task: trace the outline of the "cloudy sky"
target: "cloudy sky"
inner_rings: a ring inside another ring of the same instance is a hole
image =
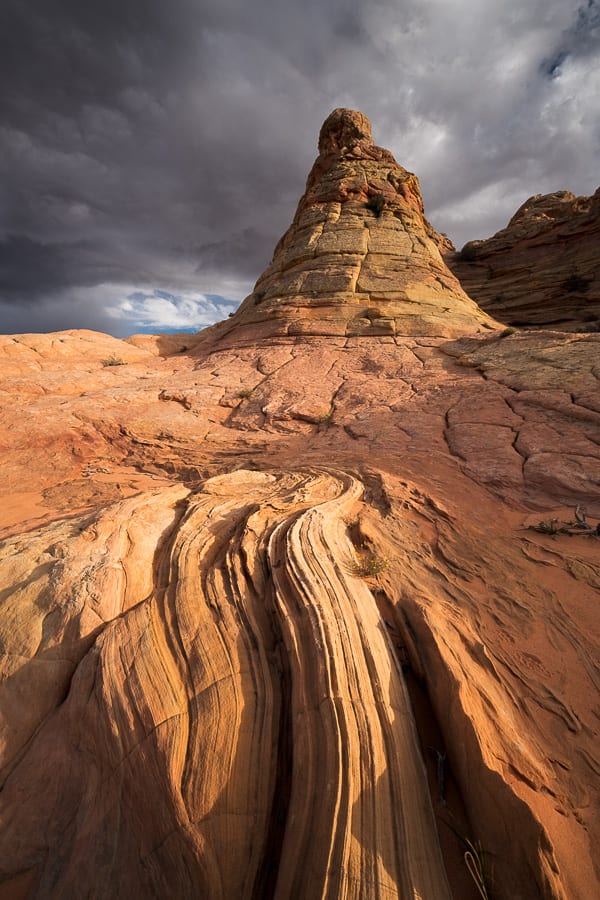
[[[465,241],[495,233],[529,195],[563,189],[591,195],[600,182],[600,0],[322,0],[1,0],[0,17],[0,333],[88,327],[123,336],[134,332],[195,329],[226,316],[251,289],[292,217],[314,157],[320,124],[335,106],[350,106],[370,116],[376,143],[391,149],[398,161],[420,177],[429,221],[461,247]]]

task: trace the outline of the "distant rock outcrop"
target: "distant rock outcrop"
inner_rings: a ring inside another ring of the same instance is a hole
[[[520,208],[506,227],[487,240],[470,241],[459,253],[446,252],[446,261],[468,294],[486,311],[500,321],[513,326],[540,327],[571,331],[600,331],[600,187],[592,197],[578,197],[566,191],[530,197]]]
[[[600,335],[501,330],[464,295],[436,252],[415,179],[372,143],[369,122],[359,113],[336,109],[321,132],[320,152],[296,217],[255,293],[232,318],[194,336],[140,336],[124,341],[89,332],[0,337],[0,899],[25,900],[143,898],[147,900],[388,900],[572,900],[600,896],[599,745]]]

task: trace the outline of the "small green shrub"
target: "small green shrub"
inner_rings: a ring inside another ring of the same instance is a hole
[[[516,333],[517,329],[515,327],[509,326],[502,331],[499,336],[500,338],[504,338]]]
[[[101,361],[103,366],[107,367],[126,365],[125,361],[121,358],[113,354],[112,356]]]
[[[375,213],[376,218],[380,216],[385,206],[385,199],[383,193],[377,193],[368,200],[365,207]]]
[[[253,389],[249,388],[245,388],[241,390],[240,390],[237,395],[239,399],[247,399],[251,397],[253,393]]]
[[[375,577],[385,571],[389,568],[389,564],[388,560],[375,554],[365,551],[359,551],[353,566],[353,572],[362,577]]]

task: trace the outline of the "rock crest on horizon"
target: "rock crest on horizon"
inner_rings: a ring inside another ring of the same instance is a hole
[[[524,327],[538,327],[569,331],[591,332],[600,331],[600,187],[592,197],[578,197],[567,191],[531,196],[515,213],[506,227],[487,240],[469,241],[459,254],[450,251],[444,254],[448,264],[467,292],[482,308],[505,324]]]

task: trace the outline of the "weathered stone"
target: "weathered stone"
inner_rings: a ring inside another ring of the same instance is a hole
[[[258,280],[254,291],[262,294],[259,307],[248,297],[235,318],[240,329],[274,315],[273,301],[283,296],[294,296],[297,306],[307,305],[306,316],[311,317],[318,302],[331,303],[332,294],[375,294],[384,305],[406,289],[422,283],[426,290],[436,285],[438,309],[428,324],[429,334],[448,336],[497,326],[463,292],[441,258],[438,246],[438,236],[424,217],[418,179],[396,163],[391,153],[375,145],[360,115],[350,110],[339,109],[324,123],[319,144],[320,152],[311,172],[291,226],[278,244],[271,264]],[[348,321],[355,316],[343,295],[337,301],[338,335],[348,334]],[[391,309],[381,313],[388,318],[395,317]]]
[[[530,197],[520,208],[506,227],[489,239],[469,242],[458,255],[452,247],[445,246],[445,258],[467,293],[499,321],[516,326],[553,328],[570,331],[600,331],[600,187],[592,197],[578,197],[567,191]]]
[[[321,132],[321,150],[298,215],[314,218],[294,237],[329,233],[327,254],[296,265],[300,277],[338,277],[357,250],[360,229],[373,240],[359,268],[390,282],[391,289],[283,295],[277,250],[269,276],[272,294],[197,336],[113,338],[88,332],[0,337],[0,818],[0,894],[7,897],[288,898],[471,898],[486,892],[501,900],[580,898],[600,894],[594,854],[600,838],[598,815],[598,525],[600,521],[600,336],[534,332],[504,335],[462,294],[431,248],[415,180],[372,142],[366,117],[338,109]],[[483,848],[483,883],[476,887],[465,863],[465,845],[455,832]],[[378,217],[355,192],[384,186],[388,204]],[[335,196],[318,222],[320,193]],[[353,172],[352,179],[329,178],[332,167]]]

